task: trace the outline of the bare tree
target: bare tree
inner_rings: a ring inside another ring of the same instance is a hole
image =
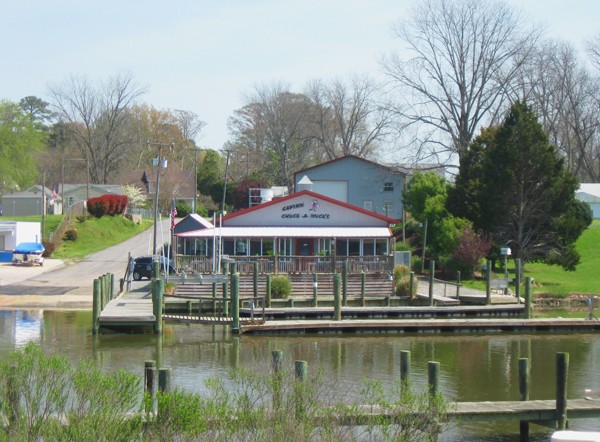
[[[354,77],[349,84],[341,80],[336,80],[329,84],[318,80],[311,82],[307,88],[306,95],[314,102],[313,123],[314,136],[318,142],[318,147],[324,151],[327,159],[331,159],[346,155],[354,155],[362,157],[370,157],[378,150],[379,144],[388,133],[390,125],[390,116],[389,107],[381,105],[378,101],[379,88],[375,83],[366,78]]]
[[[573,48],[565,42],[549,40],[538,46],[521,70],[517,88],[512,93],[512,99],[524,99],[533,107],[552,143],[558,147],[559,154],[564,157],[568,171],[574,174],[581,181],[596,181],[600,179],[599,148],[599,137],[600,123],[597,116],[599,111],[600,99],[598,78],[594,78],[579,61]]]
[[[600,34],[598,34],[591,39],[591,40],[587,42],[586,48],[592,62],[596,68],[600,70]]]
[[[293,172],[310,164],[314,149],[310,129],[310,115],[313,105],[305,95],[290,92],[288,88],[276,83],[271,85],[256,88],[255,94],[247,99],[247,103],[241,111],[237,111],[233,119],[229,119],[229,127],[234,139],[228,146],[234,147],[236,154],[240,148],[251,150],[264,155],[262,164],[275,184],[285,185],[291,188],[292,184]],[[233,154],[232,159],[239,161],[238,155]]]
[[[71,77],[61,85],[50,88],[50,94],[58,119],[70,129],[82,156],[88,160],[90,169],[90,180],[95,183],[106,183],[124,165],[123,160],[127,154],[127,147],[139,141],[129,138],[130,133],[126,130],[127,122],[127,110],[144,91],[134,83],[133,78],[129,75],[117,75],[99,86],[95,86],[88,80],[84,78]]]
[[[394,28],[395,34],[407,45],[412,57],[405,61],[397,52],[382,61],[384,70],[391,80],[390,85],[398,89],[399,97],[396,107],[398,116],[414,127],[417,157],[422,158],[432,155],[444,157],[462,156],[479,128],[502,103],[505,91],[509,86],[539,37],[539,30],[525,30],[521,16],[510,8],[506,3],[489,0],[460,0],[451,2],[443,0],[425,0],[414,9],[410,20],[397,23]]]

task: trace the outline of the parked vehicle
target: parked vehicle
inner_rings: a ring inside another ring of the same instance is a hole
[[[152,266],[153,258],[150,256],[146,256],[144,257],[139,257],[134,259],[134,263],[132,275],[134,280],[138,281],[144,278],[150,279],[152,275]],[[162,273],[164,270],[167,266],[170,275],[176,273],[173,260],[162,257],[160,259],[161,264],[160,269]]]
[[[17,244],[17,246],[13,251],[12,265],[23,264],[38,265],[43,266],[44,260],[43,253],[45,250],[44,246],[40,243],[36,242],[25,242]]]

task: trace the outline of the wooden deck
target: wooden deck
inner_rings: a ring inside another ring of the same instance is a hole
[[[101,327],[120,326],[137,326],[142,327],[154,325],[156,319],[153,310],[151,294],[147,293],[128,293],[127,296],[121,296],[109,302],[101,312],[98,320]]]

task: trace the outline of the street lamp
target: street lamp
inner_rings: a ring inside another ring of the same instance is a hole
[[[89,185],[90,181],[89,176],[89,161],[87,157],[85,158],[65,158],[62,163],[61,188],[61,199],[62,203],[61,208],[61,214],[64,215],[65,213],[64,207],[65,203],[64,198],[64,166],[67,161],[86,161],[86,203],[89,198]]]
[[[157,155],[153,160],[153,167],[156,167],[157,171],[155,192],[154,211],[153,240],[153,256],[156,256],[157,244],[157,227],[158,209],[160,178],[160,169],[167,169],[167,158],[162,156],[162,147],[168,147],[171,151],[173,148],[173,144],[167,144],[147,141],[148,149],[152,146],[156,146],[158,150]]]

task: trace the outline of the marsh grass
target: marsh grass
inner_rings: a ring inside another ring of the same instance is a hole
[[[0,440],[36,441],[47,440],[108,441],[322,441],[385,440],[414,441],[435,439],[443,430],[448,421],[447,416],[448,405],[440,396],[414,392],[407,383],[388,390],[378,382],[367,382],[360,398],[354,403],[333,403],[334,391],[342,387],[318,372],[299,381],[292,372],[237,369],[222,377],[213,377],[206,382],[207,393],[201,396],[178,388],[171,392],[157,393],[158,411],[156,415],[146,412],[152,399],[141,391],[143,382],[136,376],[123,370],[105,374],[86,361],[73,368],[64,357],[45,354],[36,344],[29,344],[0,363],[0,410],[7,424],[0,427]]]

